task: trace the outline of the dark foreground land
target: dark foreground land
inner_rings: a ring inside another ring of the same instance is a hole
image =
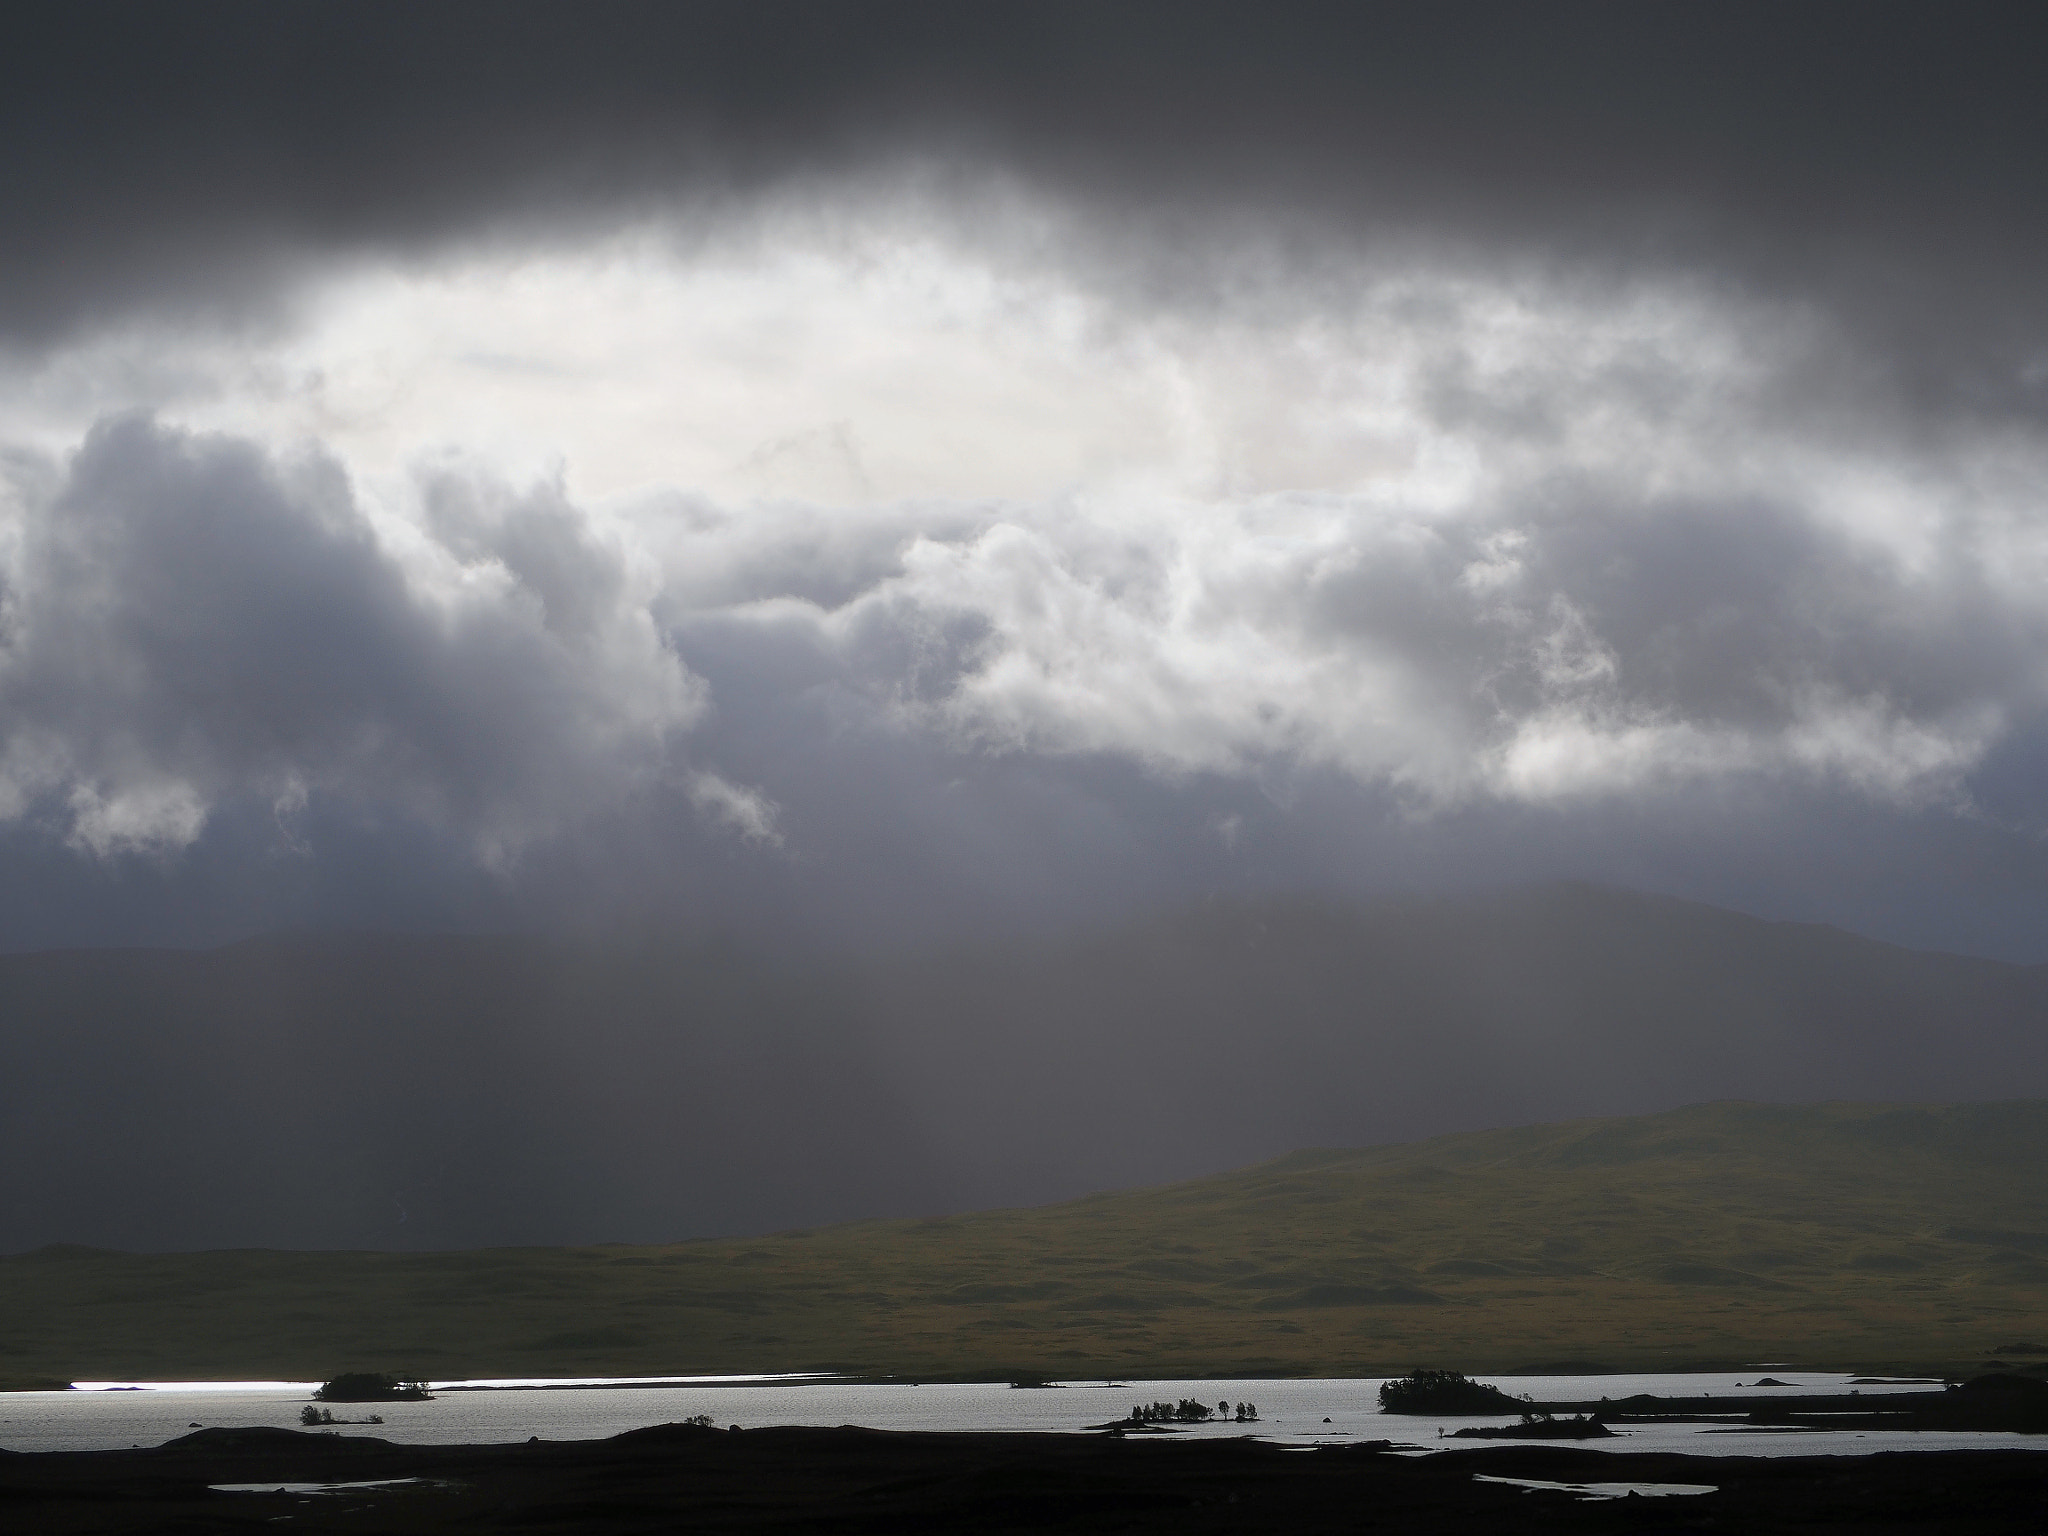
[[[2033,1451],[1962,1451],[1771,1459],[1606,1454],[1566,1448],[1500,1447],[1404,1457],[1367,1445],[1291,1451],[1249,1439],[1220,1441],[1003,1434],[901,1434],[843,1428],[724,1431],[675,1424],[592,1442],[427,1447],[281,1430],[207,1429],[154,1450],[0,1455],[0,1528],[19,1533],[298,1532],[1012,1531],[1333,1532],[2025,1532],[2048,1530],[2048,1457]],[[1571,1494],[1479,1480],[1477,1475],[1551,1481],[1715,1484],[1706,1495],[1588,1501]],[[211,1485],[364,1482],[417,1478],[390,1488],[337,1492],[214,1492]]]

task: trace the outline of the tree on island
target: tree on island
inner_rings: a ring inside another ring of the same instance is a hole
[[[1378,1395],[1382,1412],[1401,1414],[1471,1414],[1522,1413],[1528,1400],[1515,1398],[1496,1387],[1473,1381],[1456,1371],[1420,1369],[1382,1384]]]
[[[412,1401],[428,1400],[431,1396],[424,1381],[404,1378],[388,1373],[356,1372],[342,1374],[323,1383],[313,1394],[315,1401],[338,1402]]]

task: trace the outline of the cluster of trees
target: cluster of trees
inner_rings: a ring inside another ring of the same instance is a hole
[[[1521,1412],[1528,1399],[1516,1399],[1495,1387],[1474,1381],[1455,1371],[1422,1369],[1382,1383],[1378,1394],[1381,1411],[1400,1414],[1481,1414]]]
[[[1184,1397],[1177,1404],[1157,1400],[1149,1405],[1137,1405],[1131,1410],[1130,1421],[1138,1423],[1189,1422],[1205,1422],[1215,1418],[1238,1422],[1256,1421],[1259,1417],[1256,1405],[1248,1402],[1232,1403],[1220,1400],[1212,1410],[1206,1403]]]
[[[313,1394],[315,1401],[352,1402],[426,1400],[431,1396],[424,1381],[404,1378],[388,1373],[355,1372],[342,1374],[323,1383]]]

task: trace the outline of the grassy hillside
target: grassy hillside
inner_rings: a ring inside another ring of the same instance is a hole
[[[1486,1370],[1572,1362],[1625,1368],[1764,1361],[1871,1368],[1977,1365],[2006,1345],[2048,1341],[2048,1107],[2031,1101],[1942,1107],[1706,1105],[1643,1118],[1583,1121],[1357,1150],[1305,1152],[1227,1176],[1037,1208],[665,1246],[412,1253],[235,1251],[161,1256],[52,1248],[0,1260],[0,1376],[145,1377],[319,1376],[359,1366],[436,1375],[696,1372],[820,1368],[921,1375],[1028,1369],[1074,1375],[1226,1372],[1370,1373],[1432,1363]]]

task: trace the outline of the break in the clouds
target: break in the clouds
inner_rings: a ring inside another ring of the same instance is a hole
[[[1614,825],[1661,821],[1694,847],[1742,848],[1787,808],[2000,847],[1999,903],[2038,901],[2042,811],[2028,773],[2044,731],[2048,446],[2037,407],[2047,349],[1992,322],[2029,281],[1990,241],[2006,179],[1976,202],[1878,135],[1858,168],[1832,118],[1804,122],[1775,86],[1758,98],[1790,165],[1736,149],[1654,165],[1596,128],[1635,107],[1666,147],[1744,129],[1650,91],[1658,68],[1573,113],[1506,85],[1457,132],[1447,104],[1481,100],[1470,59],[1314,127],[1333,75],[1304,45],[1204,54],[1210,11],[1120,95],[1065,46],[1016,60],[925,12],[884,7],[916,68],[760,53],[760,91],[683,82],[651,128],[590,105],[578,52],[535,120],[579,127],[515,166],[476,133],[503,38],[441,117],[414,83],[395,99],[422,155],[372,170],[354,117],[300,150],[311,188],[291,183],[261,123],[299,120],[268,85],[232,88],[198,148],[244,180],[181,176],[73,222],[75,268],[24,232],[0,380],[5,475],[0,817],[92,864],[195,861],[232,824],[240,859],[318,865],[358,838],[410,837],[511,887],[579,869],[576,888],[777,884],[843,908],[1028,879],[1023,904],[1063,910],[1121,847],[1133,896],[1218,884],[1426,882],[1430,860],[1338,871],[1301,850],[1380,826],[1425,849],[1433,828],[1488,826],[1498,875],[1614,873],[1595,850]],[[1951,256],[1881,195],[1885,156],[1953,235]],[[1226,146],[1206,120],[1167,134],[1194,79],[1243,130]],[[1824,171],[1841,232],[1782,194]],[[1699,859],[1682,851],[1631,878],[1686,889]],[[1727,853],[1713,894],[1768,885]],[[1558,158],[1507,149],[1520,111]],[[1822,874],[1791,906],[1842,916]],[[160,272],[98,235],[155,238]],[[558,148],[579,142],[602,170],[566,179]],[[93,136],[48,174],[100,164]],[[832,88],[779,97],[779,70]],[[1138,59],[1115,26],[1105,58]],[[1460,879],[1489,869],[1461,843]]]

